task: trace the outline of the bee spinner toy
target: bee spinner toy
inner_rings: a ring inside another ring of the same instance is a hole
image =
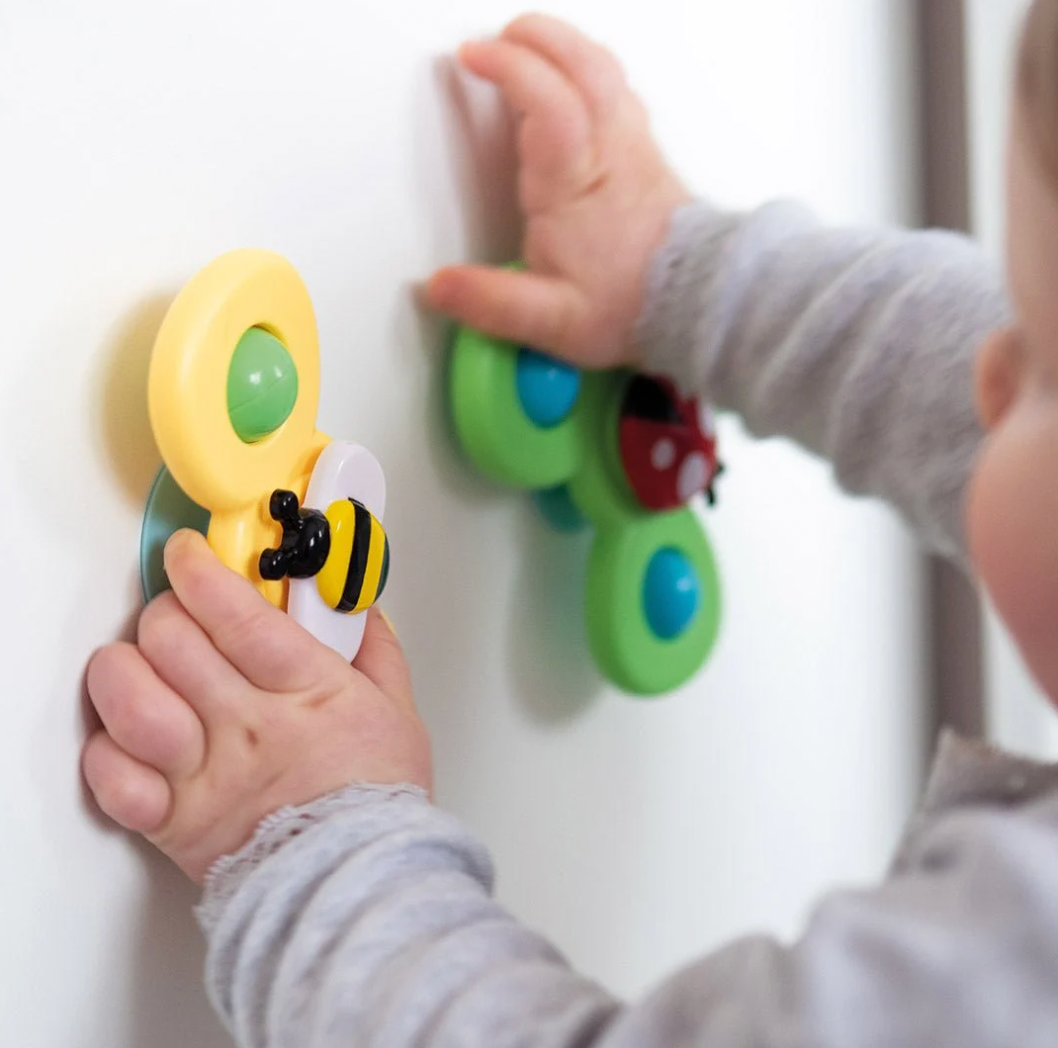
[[[151,356],[148,391],[151,426],[164,462],[148,498],[141,541],[141,579],[147,600],[168,586],[161,560],[165,541],[177,527],[191,526],[202,532],[222,561],[251,580],[269,600],[349,660],[360,650],[367,608],[381,597],[389,571],[389,543],[382,525],[386,492],[382,469],[372,454],[359,444],[332,440],[316,428],[319,387],[318,335],[311,300],[296,270],[281,256],[261,250],[238,250],[219,257],[198,273],[175,298],[161,326]]]
[[[720,584],[712,550],[698,515],[688,503],[699,494],[714,502],[714,481],[723,469],[718,460],[715,430],[709,406],[681,396],[669,380],[622,371],[584,373],[531,349],[492,338],[465,326],[457,331],[450,370],[450,396],[457,435],[468,456],[482,472],[499,482],[533,491],[542,514],[557,528],[570,531],[587,524],[595,528],[586,576],[585,614],[589,646],[601,673],[626,692],[642,696],[660,695],[682,685],[704,664],[716,640],[720,619]]]

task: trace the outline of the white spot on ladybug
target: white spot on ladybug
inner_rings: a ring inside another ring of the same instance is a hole
[[[709,471],[708,462],[705,455],[700,452],[694,452],[686,457],[680,466],[677,481],[677,493],[680,501],[686,501],[705,488],[709,477]]]
[[[676,450],[674,442],[666,437],[655,442],[651,450],[651,464],[658,471],[668,470],[674,463],[676,455]]]

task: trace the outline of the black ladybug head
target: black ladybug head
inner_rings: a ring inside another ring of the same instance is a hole
[[[636,375],[629,382],[621,406],[621,417],[633,417],[655,422],[678,424],[682,423],[682,416],[673,389],[670,385],[650,376]]]

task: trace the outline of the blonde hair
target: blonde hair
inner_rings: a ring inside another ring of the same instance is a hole
[[[1058,0],[1033,0],[1022,29],[1017,60],[1015,84],[1016,99],[1029,143],[1055,184],[1054,188],[1058,193]]]

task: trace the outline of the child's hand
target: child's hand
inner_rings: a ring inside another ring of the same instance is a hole
[[[213,861],[247,843],[261,817],[285,805],[307,802],[353,781],[431,786],[430,742],[414,708],[410,679],[398,642],[376,609],[370,612],[362,647],[353,667],[261,597],[249,582],[223,566],[196,532],[180,532],[166,546],[165,565],[174,590],[154,599],[140,617],[137,644],[116,643],[99,650],[88,667],[88,691],[104,727],[89,738],[82,757],[85,776],[102,810],[125,827],[144,834],[194,880],[200,882]]]
[[[522,255],[529,273],[474,266],[453,266],[438,271],[426,291],[435,308],[498,337],[550,351],[585,366],[604,367],[637,363],[633,326],[641,310],[649,261],[664,239],[671,213],[690,196],[663,159],[650,133],[644,108],[629,88],[614,56],[559,21],[538,14],[518,18],[495,40],[465,44],[459,58],[469,70],[496,84],[519,115],[519,198],[526,222]]]

